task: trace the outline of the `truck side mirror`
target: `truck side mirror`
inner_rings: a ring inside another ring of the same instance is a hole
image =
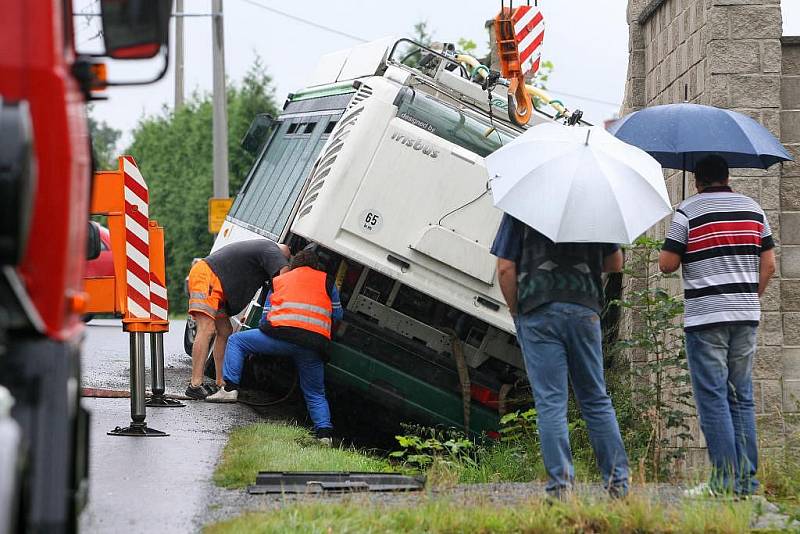
[[[256,156],[266,141],[276,121],[271,115],[264,113],[257,115],[251,123],[246,133],[241,141],[242,148],[251,155]]]
[[[172,7],[172,0],[101,0],[101,6],[103,37],[107,56],[116,59],[147,59],[156,56],[162,48],[168,44],[169,24]]]
[[[88,225],[87,240],[87,247],[86,260],[93,260],[99,257],[101,253],[101,240],[99,227],[96,223],[89,221]]]
[[[7,103],[0,96],[0,265],[17,265],[22,259],[28,240],[34,193],[36,186],[36,160],[33,145],[33,132],[31,119],[27,102]]]

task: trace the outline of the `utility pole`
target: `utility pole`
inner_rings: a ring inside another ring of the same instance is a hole
[[[227,120],[224,54],[223,9],[222,0],[212,0],[212,29],[213,37],[212,41],[213,53],[213,197],[218,198],[229,198]]]
[[[182,106],[184,101],[184,4],[184,0],[176,0],[175,5],[177,15],[175,19],[176,24],[175,29],[176,46],[175,49],[175,82],[174,111]]]

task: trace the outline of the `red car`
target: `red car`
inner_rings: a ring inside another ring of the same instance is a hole
[[[114,267],[112,257],[110,233],[108,229],[95,222],[91,222],[98,228],[101,242],[101,250],[100,254],[96,259],[88,261],[85,278],[110,277],[114,277]]]

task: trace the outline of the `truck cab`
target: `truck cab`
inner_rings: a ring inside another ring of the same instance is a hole
[[[287,243],[294,249],[316,242],[328,272],[336,276],[346,313],[337,333],[327,375],[330,389],[343,388],[415,422],[467,428],[476,433],[496,428],[500,416],[519,398],[526,398],[527,379],[512,320],[497,283],[496,260],[489,252],[503,213],[492,205],[490,181],[483,158],[524,131],[509,121],[503,86],[486,89],[470,78],[452,53],[436,51],[407,40],[384,39],[322,57],[309,86],[289,96],[230,211],[214,245],[215,250],[231,242],[259,237]],[[530,124],[553,119],[539,112]]]

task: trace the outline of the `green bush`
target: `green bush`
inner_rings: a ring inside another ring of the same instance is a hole
[[[664,281],[675,276],[662,274],[656,265],[662,242],[642,235],[626,251],[626,273],[631,284],[623,298],[612,303],[628,311],[633,323],[630,333],[620,339],[612,349],[629,358],[615,358],[619,363],[614,371],[615,399],[618,408],[621,400],[626,421],[631,426],[623,427],[630,446],[631,464],[640,465],[644,471],[641,476],[653,480],[660,480],[674,473],[673,464],[684,457],[692,438],[688,423],[693,407],[681,321],[683,313],[683,300],[664,289]]]

